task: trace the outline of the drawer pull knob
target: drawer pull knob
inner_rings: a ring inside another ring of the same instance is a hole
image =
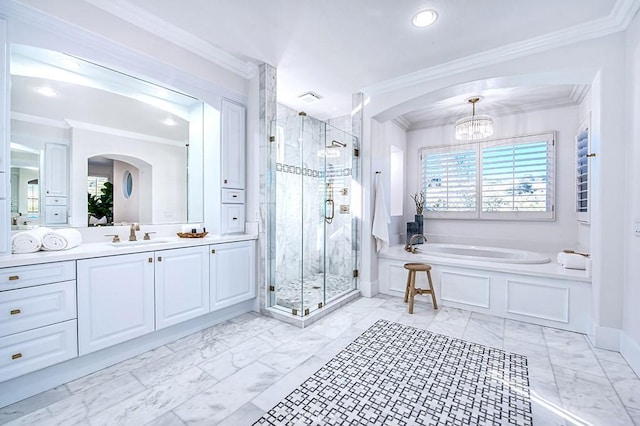
[[[15,360],[18,359],[22,357],[22,354],[20,353],[15,353],[17,354],[13,354],[11,358],[13,359],[11,360]]]
[[[149,263],[153,263],[153,258],[149,257],[148,260]]]
[[[162,261],[162,257],[160,256],[158,256],[158,261],[161,262]]]
[[[215,249],[212,249],[211,252],[213,254],[215,254]]]
[[[234,221],[239,219],[237,217],[233,217],[232,220],[234,220]]]
[[[232,195],[233,198],[237,198],[237,195]]]
[[[21,310],[19,309],[14,309],[10,311],[10,315],[16,315],[21,313]]]
[[[9,281],[14,281],[19,279],[19,276],[17,275],[13,276],[9,276]]]
[[[228,182],[228,180],[226,179],[224,179],[224,183],[227,184]]]

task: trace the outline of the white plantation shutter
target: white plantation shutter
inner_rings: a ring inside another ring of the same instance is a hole
[[[453,147],[428,148],[422,149],[422,177],[426,200],[425,206],[426,216],[435,217],[495,219],[554,219],[554,164],[555,150],[553,133],[483,142],[478,144]]]
[[[423,189],[425,193],[425,211],[455,211],[459,212],[470,211],[475,212],[477,207],[476,185],[477,177],[477,154],[474,148],[449,152],[442,152],[424,153],[422,159],[423,175]]]
[[[576,138],[576,212],[580,214],[584,214],[588,213],[589,202],[589,167],[587,154],[589,154],[589,127],[584,127]]]

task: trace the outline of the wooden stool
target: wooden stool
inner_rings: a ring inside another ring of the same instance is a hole
[[[408,263],[404,264],[404,268],[408,270],[408,274],[404,299],[405,304],[409,300],[409,314],[413,314],[414,296],[417,294],[431,294],[434,309],[438,309],[435,293],[430,273],[431,267],[430,265],[421,263]],[[425,271],[428,279],[429,289],[415,288],[416,271]]]

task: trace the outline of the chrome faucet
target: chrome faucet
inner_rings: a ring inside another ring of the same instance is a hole
[[[139,224],[135,223],[132,223],[130,227],[130,230],[129,241],[137,241],[137,238],[135,232],[140,230]]]
[[[415,253],[417,252],[417,248],[413,247],[413,245],[417,239],[422,238],[424,238],[424,242],[427,242],[427,237],[423,234],[415,234],[413,235],[412,235],[408,243],[405,245],[404,250],[408,252],[416,254]]]

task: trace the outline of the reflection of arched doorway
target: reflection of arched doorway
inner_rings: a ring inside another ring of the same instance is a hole
[[[152,215],[151,195],[152,189],[151,172],[152,168],[150,164],[136,158],[115,154],[104,154],[88,158],[88,176],[106,178],[113,186],[113,224],[128,223],[150,223]]]

